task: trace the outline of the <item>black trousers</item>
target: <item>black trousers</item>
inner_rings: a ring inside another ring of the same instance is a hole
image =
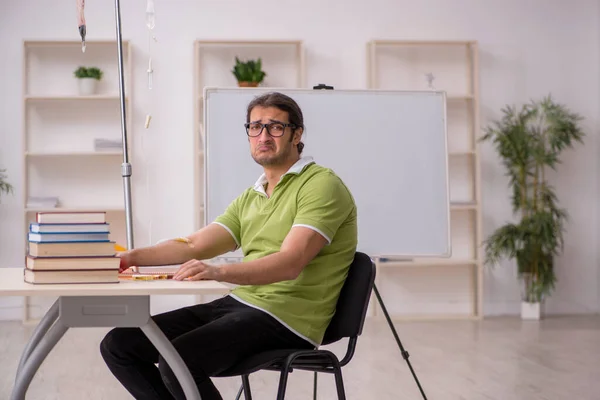
[[[286,348],[313,349],[313,345],[296,335],[268,314],[248,306],[229,296],[208,303],[196,305],[156,315],[152,318],[177,350],[193,376],[203,400],[223,399],[210,378],[229,368],[245,358],[256,353],[273,349]],[[169,366],[139,328],[115,328],[109,332],[101,342],[100,349],[102,356],[111,372],[130,393],[138,400],[152,400],[185,399],[183,391]]]

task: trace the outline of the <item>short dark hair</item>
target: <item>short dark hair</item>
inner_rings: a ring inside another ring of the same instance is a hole
[[[297,102],[287,95],[277,92],[270,92],[256,97],[248,104],[247,111],[246,122],[250,122],[250,115],[252,110],[256,107],[274,107],[279,109],[288,113],[289,123],[293,124],[297,127],[293,130],[300,128],[304,129],[303,113]],[[297,146],[299,155],[302,152],[305,143],[299,142]]]

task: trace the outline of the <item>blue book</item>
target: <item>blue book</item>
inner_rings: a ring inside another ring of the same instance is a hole
[[[109,242],[109,233],[84,232],[80,233],[34,233],[30,232],[27,239],[31,242],[43,243],[42,242],[48,243],[51,242]]]
[[[63,223],[65,224],[57,223],[30,223],[30,232],[35,233],[109,233],[109,224],[107,223],[76,224]]]

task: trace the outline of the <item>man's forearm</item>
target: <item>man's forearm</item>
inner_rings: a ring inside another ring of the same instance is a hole
[[[217,280],[234,284],[243,285],[256,285],[267,284],[287,280],[291,280],[296,279],[303,267],[298,256],[291,252],[279,252],[255,260],[239,263],[219,265],[219,276]]]
[[[216,224],[210,224],[186,238],[191,242],[186,243],[175,240],[169,240],[153,246],[131,250],[128,255],[131,266],[145,266],[168,265],[182,264],[192,259],[196,259],[200,260],[213,258],[235,248],[235,242],[230,233],[221,226]]]
[[[147,266],[170,265],[180,264],[186,262],[191,259],[195,258],[195,254],[194,249],[185,243],[184,243],[171,240],[152,246],[134,249],[129,252],[129,259],[132,266]]]

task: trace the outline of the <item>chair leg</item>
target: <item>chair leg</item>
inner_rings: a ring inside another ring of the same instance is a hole
[[[317,373],[318,372],[314,371],[314,375],[313,394],[313,400],[317,400]]]
[[[247,375],[242,375],[242,385],[244,390],[244,394],[245,400],[252,400],[251,390],[250,389],[249,376]]]
[[[346,400],[342,374],[341,368],[338,364],[334,367],[334,371],[336,387],[338,396],[338,400]]]
[[[240,385],[240,387],[236,397],[235,400],[239,400],[241,399],[241,395],[243,391],[243,385],[244,384]]]
[[[279,388],[278,386],[277,400],[284,400],[287,383],[288,376],[289,372],[289,367],[286,365],[281,371],[280,377]]]

